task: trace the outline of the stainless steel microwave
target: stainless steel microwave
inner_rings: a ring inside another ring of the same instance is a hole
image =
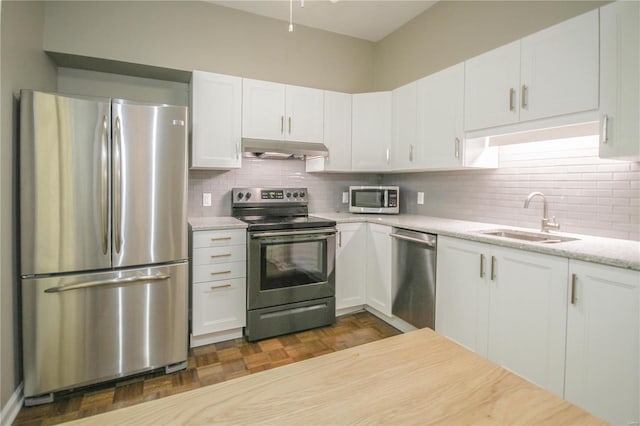
[[[349,186],[349,212],[355,213],[399,214],[399,186]]]

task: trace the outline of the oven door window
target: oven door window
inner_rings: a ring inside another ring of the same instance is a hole
[[[352,194],[352,206],[356,207],[375,208],[379,208],[384,207],[384,190],[372,189],[370,190],[354,190]]]
[[[272,243],[264,244],[261,249],[262,258],[260,287],[261,291],[278,289],[325,282],[328,280],[326,263],[327,249],[327,240],[321,240],[279,243]]]

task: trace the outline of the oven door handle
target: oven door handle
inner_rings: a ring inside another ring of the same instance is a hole
[[[280,232],[263,232],[251,233],[251,238],[281,237],[287,236],[310,235],[324,234],[329,235],[337,233],[335,228],[321,228],[323,229],[307,230],[292,231]]]

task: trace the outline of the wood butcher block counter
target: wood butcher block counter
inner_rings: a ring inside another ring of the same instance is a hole
[[[236,424],[386,424],[554,424],[604,424],[601,420],[427,329],[409,333],[209,386],[76,421],[73,424],[190,425],[219,423]]]

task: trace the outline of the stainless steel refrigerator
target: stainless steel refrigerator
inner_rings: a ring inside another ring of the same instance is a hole
[[[187,107],[142,104],[118,99],[86,98],[23,90],[20,103],[20,231],[24,388],[27,405],[50,401],[54,392],[78,387],[161,367],[183,366],[187,358],[188,312],[187,193]]]

